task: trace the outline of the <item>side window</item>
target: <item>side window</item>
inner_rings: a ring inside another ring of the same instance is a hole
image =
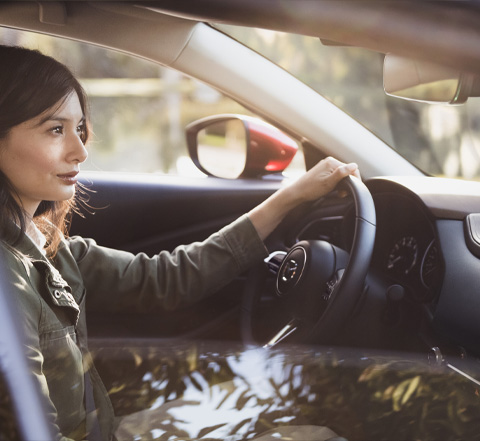
[[[84,87],[89,97],[93,135],[89,144],[89,157],[82,170],[107,171],[121,171],[192,176],[201,175],[188,156],[183,128],[190,122],[206,116],[222,113],[236,113],[252,115],[247,109],[209,87],[176,71],[142,59],[91,45],[43,35],[0,28],[0,41],[5,44],[14,44],[36,49],[59,60],[71,68]],[[297,158],[292,164],[293,168],[303,167],[303,162]]]

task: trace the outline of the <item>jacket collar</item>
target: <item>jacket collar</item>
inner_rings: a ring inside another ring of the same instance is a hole
[[[47,261],[46,257],[27,234],[24,233],[20,235],[20,240],[15,244],[14,248],[21,253],[26,256],[32,259],[39,260],[43,260]],[[8,237],[17,237],[20,233],[20,227],[13,222],[9,222],[6,227],[6,233]]]
[[[36,245],[29,236],[23,233],[14,248],[26,258],[30,261],[37,271],[43,274],[46,290],[44,294],[47,296],[46,300],[50,303],[59,306],[68,307],[71,312],[75,324],[77,323],[79,315],[79,307],[77,302],[72,293],[72,289],[69,284]],[[20,233],[20,229],[15,223],[11,222],[7,228],[7,234],[12,235],[9,237],[14,237]]]

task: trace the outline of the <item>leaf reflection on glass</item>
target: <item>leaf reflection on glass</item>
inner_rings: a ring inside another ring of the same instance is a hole
[[[170,347],[102,348],[95,351],[96,365],[109,390],[116,413],[129,422],[127,439],[143,440],[152,439],[192,439],[234,441],[250,439],[278,426],[326,426],[349,440],[408,440],[413,439],[480,440],[480,401],[473,384],[445,369],[433,370],[417,360],[406,362],[395,358],[363,357],[357,353],[341,357],[332,351],[303,348],[282,348],[278,350],[234,350],[221,344],[198,343],[179,344]]]

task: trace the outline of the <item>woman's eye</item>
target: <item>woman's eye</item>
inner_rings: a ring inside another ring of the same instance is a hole
[[[77,134],[81,140],[83,144],[85,144],[87,139],[87,131],[85,123],[82,123],[81,125],[77,127]]]
[[[63,134],[63,128],[62,126],[58,126],[51,129],[52,134],[53,133],[58,134]]]

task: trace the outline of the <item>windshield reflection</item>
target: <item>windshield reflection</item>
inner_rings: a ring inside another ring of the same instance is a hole
[[[387,356],[377,353],[365,354],[356,350],[313,349],[308,347],[285,347],[273,350],[247,349],[235,344],[195,342],[169,344],[142,341],[128,347],[103,347],[97,343],[94,351],[97,367],[106,384],[117,414],[122,417],[118,434],[120,440],[183,439],[227,440],[232,441],[251,439],[272,429],[295,427],[307,430],[324,426],[348,440],[427,439],[478,439],[480,432],[480,412],[479,389],[477,385],[446,367],[429,367],[423,355],[394,354]],[[467,366],[472,376],[479,375],[471,366]]]

